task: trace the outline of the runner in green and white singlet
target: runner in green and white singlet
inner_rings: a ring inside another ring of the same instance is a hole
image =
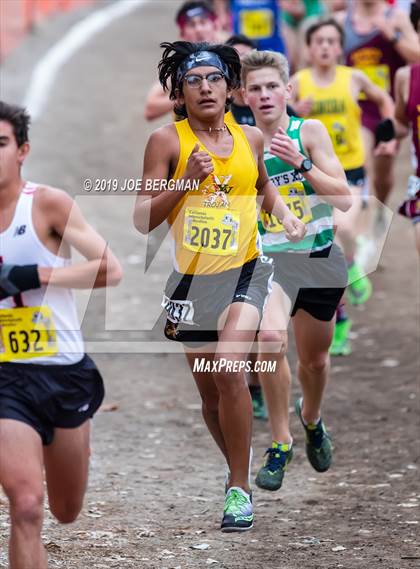
[[[270,153],[268,149],[264,152],[264,160],[269,178],[280,190],[282,196],[290,208],[301,221],[305,223],[307,230],[305,238],[297,244],[291,243],[286,239],[283,228],[276,218],[270,214],[262,212],[259,224],[259,231],[262,236],[264,253],[268,254],[292,251],[296,252],[315,251],[320,251],[332,245],[334,237],[333,228],[332,206],[321,199],[304,176],[289,165]],[[300,131],[304,120],[296,117],[290,117],[290,122],[286,133],[294,142],[301,154],[305,154],[300,137]]]
[[[269,52],[253,52],[242,59],[242,79],[245,100],[252,110],[258,127],[263,133],[266,151],[264,159],[268,175],[291,210],[306,225],[307,233],[301,243],[287,244],[281,223],[272,215],[262,212],[259,223],[264,253],[274,259],[274,274],[273,291],[268,302],[258,337],[260,360],[277,360],[276,373],[259,374],[269,414],[272,442],[266,453],[267,457],[256,478],[257,485],[270,491],[281,488],[284,473],[293,453],[288,414],[290,391],[290,372],[286,358],[288,314],[292,317],[298,357],[298,374],[303,396],[296,403],[296,411],[306,432],[306,454],[313,468],[319,472],[327,471],[332,462],[332,444],[321,417],[321,404],[329,373],[329,351],[334,328],[334,315],[347,281],[346,263],[342,252],[334,242],[333,206],[345,212],[351,207],[351,197],[342,166],[334,152],[327,130],[319,121],[302,119],[287,116],[286,105],[291,93],[287,61],[282,55]]]

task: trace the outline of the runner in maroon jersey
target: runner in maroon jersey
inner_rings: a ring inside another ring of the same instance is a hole
[[[399,212],[413,221],[415,229],[416,246],[420,255],[420,63],[419,63],[399,69],[396,75],[395,86],[396,107],[395,112],[396,119],[403,125],[407,127],[411,126],[412,132],[412,141],[417,162],[415,174],[409,177],[408,184],[408,194],[407,198],[399,208]],[[411,20],[420,37],[420,2],[412,3],[411,14]],[[406,133],[409,133],[406,127]]]
[[[361,69],[379,86],[385,89],[393,95],[393,81],[397,69],[408,63],[414,63],[420,60],[420,49],[417,37],[407,14],[397,7],[390,6],[385,0],[359,0],[350,4],[347,12],[338,14],[337,18],[343,26],[345,31],[345,46],[346,64]],[[367,171],[377,198],[385,204],[393,187],[393,165],[396,148],[393,154],[383,154],[380,147],[375,149],[375,131],[380,120],[377,108],[368,101],[361,101],[363,112],[362,118],[365,143],[367,152]]]

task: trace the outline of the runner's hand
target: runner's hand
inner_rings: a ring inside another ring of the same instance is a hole
[[[184,177],[191,180],[195,180],[199,179],[200,183],[208,177],[212,173],[214,169],[212,159],[208,153],[204,151],[199,151],[199,143],[196,143],[188,159],[185,173]]]
[[[390,18],[384,16],[386,15],[382,14],[377,16],[373,22],[374,25],[379,29],[381,33],[387,41],[392,41],[395,35],[397,30],[395,21],[392,17]]]
[[[374,156],[395,156],[397,152],[398,148],[398,141],[395,139],[393,139],[387,142],[381,142],[375,147],[374,152]]]
[[[293,104],[293,108],[297,114],[298,116],[303,117],[308,116],[310,113],[312,109],[313,105],[313,99],[310,97],[306,97],[308,98],[302,99],[294,103]]]
[[[292,242],[297,242],[303,239],[307,231],[305,224],[302,222],[294,215],[290,212],[283,217],[282,223],[285,230],[285,235],[288,240]]]
[[[0,264],[0,301],[6,298],[14,296],[22,292],[32,289],[36,289],[41,287],[37,265],[25,265],[21,266],[8,264]]]
[[[279,127],[278,131],[273,137],[270,148],[270,153],[278,157],[285,162],[295,168],[299,168],[301,165],[303,156],[299,152],[293,141],[282,127]]]

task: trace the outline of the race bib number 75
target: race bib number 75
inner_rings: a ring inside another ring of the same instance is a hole
[[[21,360],[39,357],[48,357],[58,353],[58,347],[52,314],[50,308],[45,306],[37,307],[25,307],[9,309],[0,309],[0,362],[5,362],[13,360]]]
[[[301,189],[297,186],[286,186],[281,192],[283,200],[293,214],[301,221],[305,224],[312,220],[312,213],[307,198],[303,189]],[[284,226],[275,215],[262,211],[261,212],[261,218],[264,229],[268,232],[275,233],[279,233],[284,231]]]

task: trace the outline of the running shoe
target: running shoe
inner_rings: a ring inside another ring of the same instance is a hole
[[[364,304],[370,297],[372,293],[372,285],[370,279],[364,274],[362,269],[357,263],[353,262],[348,268],[348,280],[349,284],[347,288],[347,297],[351,305],[357,305]]]
[[[352,351],[350,342],[349,337],[349,333],[351,329],[352,323],[351,319],[346,318],[346,319],[336,322],[334,332],[332,343],[329,349],[329,353],[334,356],[346,356],[350,355]]]
[[[264,420],[268,420],[268,414],[266,406],[264,400],[262,390],[260,386],[250,386],[250,392],[252,401],[253,409],[253,417],[257,419]]]
[[[410,219],[417,221],[420,217],[420,188],[416,193],[416,194],[405,201],[403,203],[399,208],[399,213],[404,216]],[[417,184],[420,185],[420,180]]]
[[[286,469],[293,456],[293,450],[292,445],[284,444],[280,444],[274,441],[271,447],[267,449],[266,453],[267,457],[264,464],[260,469],[256,477],[255,481],[258,487],[268,490],[273,491],[277,490],[281,488],[282,483]]]
[[[325,472],[330,468],[332,461],[332,446],[331,439],[321,418],[317,423],[311,423],[305,424],[302,417],[302,405],[303,399],[301,398],[295,402],[295,410],[305,430],[306,436],[306,452],[308,460],[314,469],[318,472]]]
[[[230,487],[225,497],[224,513],[221,528],[221,532],[239,532],[246,531],[252,528],[253,524],[253,516],[252,495],[248,495],[241,487]]]

